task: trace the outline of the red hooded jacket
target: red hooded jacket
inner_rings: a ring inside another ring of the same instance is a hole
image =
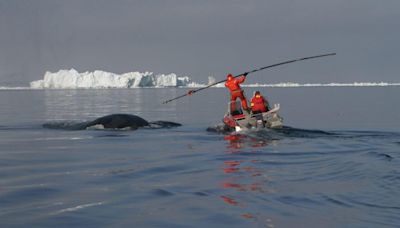
[[[241,90],[240,85],[240,84],[244,82],[246,78],[245,76],[239,76],[241,77],[233,78],[230,80],[229,79],[225,82],[225,86],[232,92],[240,91]]]
[[[264,112],[268,111],[267,103],[264,97],[260,95],[255,95],[251,100],[251,108],[253,112]]]

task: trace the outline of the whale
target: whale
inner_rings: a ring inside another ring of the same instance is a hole
[[[93,127],[96,128],[98,125],[100,128],[109,129],[116,129],[131,128],[129,129],[135,130],[141,127],[150,126],[149,122],[139,116],[127,114],[111,114],[113,115],[109,115],[98,118],[85,124],[84,127],[85,129]]]
[[[95,119],[95,120],[77,123],[75,122],[52,122],[43,124],[43,128],[56,129],[76,130],[99,129],[132,130],[136,130],[139,128],[148,128],[153,129],[178,127],[182,124],[169,121],[162,121],[162,120],[150,122],[136,115],[128,114],[111,114]]]

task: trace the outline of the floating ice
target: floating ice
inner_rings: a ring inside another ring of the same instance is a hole
[[[272,87],[285,88],[306,87],[376,87],[395,86],[400,86],[400,83],[377,82],[363,82],[343,83],[305,83],[305,84],[289,82],[282,82],[284,83],[270,84],[254,84],[242,85],[245,87]]]
[[[30,84],[30,88],[39,89],[45,89],[49,88],[62,89],[95,88],[130,88],[153,87],[179,87],[200,88],[214,83],[218,80],[211,76],[208,77],[208,84],[203,84],[194,82],[187,76],[178,77],[175,73],[167,74],[155,74],[151,72],[132,72],[121,74],[116,74],[97,70],[93,72],[86,72],[80,73],[73,69],[68,70],[61,70],[54,73],[50,72],[46,72],[43,80],[32,81]],[[342,83],[309,83],[281,82],[283,83],[271,84],[245,84],[244,87],[275,87],[282,88],[305,87],[371,87],[394,86],[400,86],[400,83],[378,82],[364,82]],[[0,87],[0,90],[13,89],[27,89],[23,87],[9,88],[11,87]],[[224,88],[224,83],[220,83],[212,87]]]
[[[14,87],[4,86],[0,86],[0,90],[27,90],[31,88],[29,87]]]
[[[188,76],[180,77],[173,73],[169,74],[160,74],[156,75],[151,72],[146,72],[142,73],[138,72],[131,72],[123,74],[116,74],[97,70],[93,72],[78,73],[74,68],[69,70],[61,70],[54,73],[50,72],[46,72],[43,80],[34,81],[30,83],[30,88],[47,88],[66,89],[89,88],[127,88],[150,87],[170,87],[187,86],[191,84],[191,82]]]
[[[216,79],[212,76],[209,76],[208,79],[208,85],[210,85],[216,83]]]

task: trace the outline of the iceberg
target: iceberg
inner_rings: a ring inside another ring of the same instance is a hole
[[[60,70],[54,73],[50,72],[46,72],[42,80],[33,81],[29,84],[31,88],[40,89],[48,88],[55,89],[69,89],[92,88],[128,88],[151,87],[179,87],[191,85],[191,84],[196,85],[196,83],[192,83],[188,76],[178,77],[175,73],[167,74],[155,74],[152,72],[131,72],[122,74],[118,74],[97,70],[93,72],[86,72],[80,73],[74,69],[68,70]]]
[[[28,90],[32,88],[29,87],[14,87],[4,86],[0,86],[0,90]]]
[[[80,73],[74,69],[68,70],[60,70],[54,73],[50,72],[46,72],[43,79],[30,82],[30,89],[95,89],[112,88],[137,88],[150,87],[154,88],[175,87],[198,88],[204,87],[217,82],[214,76],[208,76],[208,82],[203,84],[201,83],[193,82],[189,76],[178,76],[174,73],[166,74],[155,74],[152,72],[130,72],[122,74],[117,74],[98,70],[91,72],[86,72]],[[400,86],[400,83],[380,82],[363,82],[341,83],[305,83],[303,84],[295,82],[280,82],[282,83],[270,84],[262,84],[258,83],[252,84],[244,84],[243,87],[262,87],[285,88],[310,87],[375,87]],[[15,87],[17,88],[0,87],[0,90],[13,89],[26,89],[26,87]],[[219,83],[219,84],[212,86],[218,88],[225,88],[224,83]]]
[[[291,82],[281,82],[283,83],[271,84],[258,84],[260,83],[243,85],[243,87],[262,87],[283,88],[288,88],[307,87],[379,87],[396,86],[400,86],[400,83],[378,82],[364,82],[342,83],[307,83],[303,84]]]

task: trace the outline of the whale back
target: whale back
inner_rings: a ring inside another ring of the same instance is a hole
[[[94,120],[86,124],[86,128],[98,125],[102,125],[105,129],[116,129],[127,128],[136,129],[140,127],[149,126],[149,123],[144,119],[140,117],[135,115],[125,114],[111,114],[113,115],[108,115]]]

